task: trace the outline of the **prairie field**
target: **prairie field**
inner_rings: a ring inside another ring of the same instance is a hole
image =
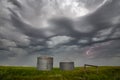
[[[0,80],[120,80],[120,66],[100,66],[98,70],[98,74],[96,71],[96,68],[91,67],[87,67],[86,72],[83,67],[76,67],[75,70],[69,71],[63,71],[58,68],[54,68],[53,70],[49,71],[42,71],[38,70],[34,67],[23,67],[7,66],[0,66]]]

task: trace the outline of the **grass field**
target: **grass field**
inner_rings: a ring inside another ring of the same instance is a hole
[[[78,67],[74,69],[76,70],[70,71],[62,71],[57,68],[55,68],[51,71],[39,71],[35,69],[37,68],[33,67],[21,67],[5,66],[0,66],[0,80],[120,80],[120,66],[113,67],[111,66],[103,66],[99,67],[99,71],[100,72],[96,73],[96,68],[88,67],[86,73],[83,68],[84,67]]]

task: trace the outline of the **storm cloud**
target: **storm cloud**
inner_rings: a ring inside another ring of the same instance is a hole
[[[76,61],[76,66],[81,65],[85,64],[83,63],[88,63],[100,65],[119,65],[120,47],[119,42],[120,44],[120,9],[119,11],[120,5],[120,0],[90,0],[92,1],[86,0],[33,0],[0,0],[0,65],[30,65],[35,66],[36,62],[36,57],[43,55],[47,55],[54,56],[56,60],[55,65],[56,66],[57,66],[59,61],[64,60]],[[113,63],[106,63],[106,60],[110,59],[111,58],[113,59],[109,60],[109,61]]]

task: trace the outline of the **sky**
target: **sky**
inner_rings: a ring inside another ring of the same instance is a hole
[[[82,66],[85,64],[103,65],[116,66],[120,66],[120,27],[120,0],[0,0],[0,65],[23,66],[36,66],[36,63],[37,57],[42,56],[53,56],[54,58],[54,66],[58,66],[60,61],[73,61],[75,62],[75,66]]]

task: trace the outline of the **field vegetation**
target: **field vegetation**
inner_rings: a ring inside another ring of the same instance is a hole
[[[87,68],[86,72],[83,67],[76,67],[75,70],[69,71],[63,71],[57,68],[52,69],[54,70],[48,71],[40,71],[38,70],[34,67],[22,67],[6,66],[0,66],[0,80],[120,80],[120,66],[103,66],[99,67],[99,70],[97,74],[96,69],[96,68],[91,67],[87,67]]]

